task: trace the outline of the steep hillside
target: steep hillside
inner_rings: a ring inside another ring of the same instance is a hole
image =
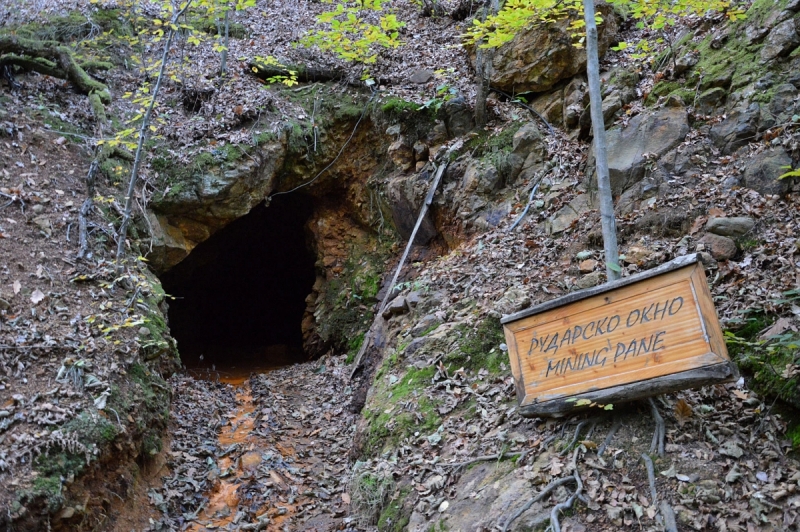
[[[375,65],[354,63],[296,44],[330,5],[316,2],[262,2],[231,14],[227,76],[219,75],[221,22],[191,10],[173,49],[143,158],[129,234],[119,236],[137,125],[162,49],[157,4],[65,2],[0,6],[0,103],[0,508],[0,523],[13,530],[542,530],[549,525],[566,530],[792,530],[800,524],[800,394],[798,386],[798,208],[800,185],[790,171],[800,165],[800,2],[793,0],[743,2],[747,15],[733,22],[718,14],[687,18],[661,33],[642,28],[604,3],[601,41],[605,121],[624,277],[684,255],[699,253],[740,380],[550,419],[520,417],[500,317],[605,281],[583,51],[574,48],[564,22],[526,30],[494,54],[488,127],[474,128],[476,50],[461,45],[461,36],[481,8],[476,1],[396,2],[387,7],[405,24],[397,33],[404,46],[379,50]],[[416,224],[415,244],[395,283],[391,278]],[[613,45],[642,39],[653,45],[646,53]],[[441,169],[428,216],[416,219]],[[121,264],[114,261],[118,241],[126,251]],[[375,23],[380,13],[363,10],[364,21]]]

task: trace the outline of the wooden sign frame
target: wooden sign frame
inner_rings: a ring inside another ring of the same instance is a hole
[[[593,288],[572,293],[509,316],[502,319],[521,414],[526,417],[563,415],[588,401],[600,404],[613,404],[701,385],[731,381],[739,377],[737,369],[730,359],[699,255],[694,254],[681,257],[651,270]]]

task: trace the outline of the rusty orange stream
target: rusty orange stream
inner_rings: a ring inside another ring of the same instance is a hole
[[[215,483],[207,505],[202,510],[195,521],[187,530],[197,532],[225,527],[232,523],[239,503],[237,475],[247,467],[256,467],[260,461],[260,454],[248,452],[236,464],[227,456],[219,459],[217,464],[221,475],[230,470],[232,474],[226,478],[221,478]],[[221,381],[240,386],[236,396],[238,406],[231,415],[230,427],[224,427],[219,436],[220,446],[224,449],[233,444],[239,444],[244,447],[251,446],[255,447],[254,439],[251,435],[253,424],[253,414],[255,409],[250,388],[246,381],[246,377],[236,376],[231,378],[220,378]],[[258,457],[255,461],[252,456]]]
[[[236,529],[234,522],[241,500],[238,491],[243,481],[240,477],[255,473],[262,462],[262,453],[268,451],[268,442],[253,432],[257,411],[249,381],[250,372],[242,372],[218,374],[217,379],[237,387],[236,399],[237,407],[228,417],[231,422],[220,431],[218,438],[221,449],[225,450],[237,443],[241,453],[235,452],[218,459],[216,463],[221,476],[214,483],[206,505],[186,530],[196,532],[224,529],[232,530]],[[281,501],[281,511],[278,512],[268,504],[258,510],[257,515],[269,514],[269,521],[264,530],[277,532],[282,529],[283,522],[297,512],[299,504]],[[296,457],[294,448],[289,443],[277,443],[271,448],[276,450],[284,457]],[[277,485],[287,488],[287,479],[275,471],[269,471],[270,479]],[[289,476],[288,480],[297,481]]]

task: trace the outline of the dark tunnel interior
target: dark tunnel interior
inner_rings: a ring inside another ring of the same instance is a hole
[[[189,256],[161,277],[165,291],[176,299],[169,300],[169,321],[172,334],[176,339],[183,364],[191,370],[223,372],[237,372],[269,368],[306,360],[302,348],[301,322],[306,305],[304,300],[311,291],[315,279],[314,256],[309,247],[304,227],[312,212],[311,198],[298,194],[276,196],[268,207],[261,203],[245,216],[236,220],[193,249]]]

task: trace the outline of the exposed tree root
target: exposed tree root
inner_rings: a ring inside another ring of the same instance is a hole
[[[616,433],[622,425],[622,421],[617,418],[612,425],[604,441],[600,446],[597,453],[598,457],[601,457],[613,439]]]
[[[657,498],[657,493],[655,483],[655,478],[654,467],[653,463],[651,459],[647,454],[644,453],[641,455],[645,465],[647,472],[651,495],[651,504],[655,506]]]
[[[25,68],[49,75],[69,80],[84,94],[96,93],[104,104],[110,103],[111,98],[106,85],[90,77],[74,57],[71,49],[54,41],[40,41],[22,38],[14,35],[0,36],[0,61],[7,64],[16,64]]]
[[[660,509],[661,514],[664,520],[665,532],[678,532],[677,524],[674,512],[672,508],[665,499],[664,501],[661,502]]]
[[[581,498],[581,493],[583,489],[583,484],[578,471],[576,467],[573,473],[575,479],[577,483],[577,489],[565,502],[558,504],[551,509],[551,526],[554,532],[561,532],[560,522],[558,518],[559,514],[564,510],[571,508],[576,498]]]
[[[552,125],[540,114],[533,108],[524,103],[516,99],[511,95],[495,87],[490,87],[490,92],[495,92],[507,98],[514,103],[524,108],[540,119],[543,123],[548,129],[551,134],[555,134],[555,131]]]
[[[78,241],[79,245],[78,254],[79,259],[84,258],[89,248],[89,215],[94,205],[94,189],[96,176],[101,164],[111,157],[115,157],[128,161],[133,161],[133,154],[127,150],[118,146],[110,146],[105,143],[89,167],[89,171],[86,176],[86,197],[78,213]],[[116,234],[113,237],[116,242]]]
[[[591,420],[584,420],[580,422],[576,428],[575,432],[571,441],[567,447],[560,453],[560,456],[565,456],[574,446],[577,442],[580,436],[581,431],[586,424],[590,424],[589,430],[587,434],[587,438],[592,432],[597,423],[596,419]]]
[[[651,414],[656,424],[649,452],[651,454],[655,452],[657,447],[659,457],[663,457],[665,452],[664,450],[665,444],[664,442],[665,438],[665,428],[664,421],[658,410],[657,405],[652,397],[648,399],[651,409]]]
[[[513,521],[514,521],[528,510],[529,510],[532,505],[545,499],[554,490],[559,487],[576,481],[576,477],[574,476],[557,479],[553,481],[549,484],[537,495],[506,520],[506,521],[501,530],[502,532],[506,532]]]

